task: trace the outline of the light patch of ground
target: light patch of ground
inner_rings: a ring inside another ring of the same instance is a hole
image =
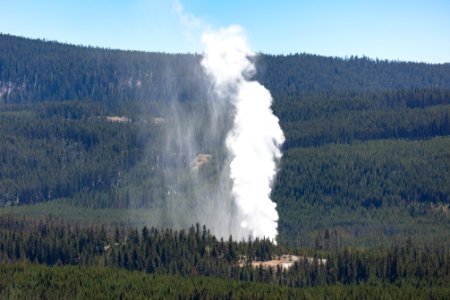
[[[152,123],[156,125],[160,125],[164,123],[165,119],[161,117],[156,117],[152,118]]]
[[[440,203],[433,204],[432,202],[431,207],[432,212],[441,213],[445,215],[448,215],[449,213],[449,208],[450,208],[448,204]]]
[[[281,269],[288,269],[293,266],[297,262],[301,262],[305,260],[310,264],[314,263],[314,257],[307,257],[291,255],[282,255],[272,260],[266,261],[252,261],[252,268],[258,268],[261,266],[265,269],[281,267]],[[325,265],[328,261],[325,259],[316,258],[318,265]],[[245,266],[245,262],[241,262],[239,266]]]
[[[191,164],[193,170],[197,170],[210,161],[212,157],[212,155],[208,154],[198,154],[194,160]]]
[[[107,116],[106,119],[111,122],[124,123],[130,122],[131,121],[128,117],[122,116]]]

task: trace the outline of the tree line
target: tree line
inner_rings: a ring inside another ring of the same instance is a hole
[[[204,85],[207,81],[199,63],[201,56],[196,54],[147,53],[136,51],[124,51],[68,45],[55,42],[28,39],[0,33],[0,99],[2,103],[14,103],[28,101],[53,101],[85,99],[109,103],[116,101],[166,101],[176,98],[186,101],[205,96]],[[450,84],[450,64],[435,65],[420,63],[373,60],[365,57],[336,58],[305,54],[279,55],[260,54],[256,59],[257,71],[255,79],[261,82],[273,93],[296,93],[308,91],[320,92],[327,91],[372,91],[423,88],[448,88]]]
[[[47,265],[103,266],[161,275],[206,276],[250,282],[263,282],[292,287],[306,287],[342,284],[343,285],[379,283],[420,286],[445,286],[450,278],[450,250],[439,242],[417,246],[410,240],[394,246],[377,248],[369,250],[353,250],[345,247],[326,250],[304,252],[275,245],[265,239],[239,241],[214,237],[206,227],[197,225],[187,230],[179,230],[151,228],[144,227],[140,229],[108,224],[89,225],[71,224],[58,219],[44,218],[40,220],[3,216],[0,220],[0,256],[2,264],[24,261]],[[289,270],[280,266],[269,268],[251,266],[252,261],[266,261],[287,253],[301,255],[306,258],[298,260]]]

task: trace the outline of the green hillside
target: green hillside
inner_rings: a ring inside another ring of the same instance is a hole
[[[213,160],[199,171],[208,185],[218,184],[217,168],[224,154],[202,122],[202,116],[206,115],[208,92],[204,88],[208,81],[199,67],[200,56],[111,50],[76,46],[0,35],[0,206],[0,213],[36,215],[36,212],[63,216],[79,221],[78,212],[96,209],[93,214],[106,222],[121,222],[119,210],[149,211],[148,216],[134,219],[132,223],[173,227],[173,220],[166,218],[168,211],[182,199],[187,216],[195,194],[189,176],[189,166],[197,153],[182,153],[183,144],[173,144],[170,153],[160,154],[167,149],[167,134],[178,123],[195,121],[198,151],[212,154]],[[261,54],[257,59],[258,73],[254,76],[272,92],[274,99],[273,108],[286,135],[280,169],[272,194],[280,215],[279,242],[285,245],[324,248],[324,232],[336,232],[342,244],[363,247],[391,243],[409,238],[423,242],[444,238],[450,234],[450,217],[448,212],[450,201],[450,64],[435,65],[418,63],[381,61],[354,57],[344,59],[302,54],[275,56]],[[168,177],[175,178],[180,184],[177,196],[169,195],[173,189],[163,180]],[[186,218],[186,227],[196,222]]]

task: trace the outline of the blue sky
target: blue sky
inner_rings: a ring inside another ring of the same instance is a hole
[[[205,27],[215,28],[237,23],[245,28],[250,43],[255,51],[277,54],[285,54],[301,52],[343,57],[353,55],[384,59],[432,62],[450,62],[450,0],[389,0],[368,1],[332,0],[226,0],[179,0],[184,8],[181,18],[174,0],[0,0],[0,32],[24,36],[71,43],[111,48],[171,52],[201,52],[200,35]]]

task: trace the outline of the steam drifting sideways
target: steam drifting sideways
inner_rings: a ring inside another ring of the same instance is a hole
[[[272,183],[276,173],[278,161],[281,157],[280,147],[284,141],[284,136],[277,117],[273,115],[271,108],[272,98],[269,91],[259,83],[250,79],[255,72],[255,67],[250,58],[256,56],[249,47],[243,29],[239,26],[234,25],[214,31],[209,31],[201,35],[205,50],[201,63],[206,73],[213,80],[214,92],[219,99],[229,101],[234,109],[233,124],[226,138],[226,147],[231,160],[230,167],[230,178],[232,182],[232,195],[238,215],[233,217],[239,221],[239,237],[250,236],[254,238],[268,238],[274,242],[277,235],[278,214],[276,210],[276,205],[270,198]]]

